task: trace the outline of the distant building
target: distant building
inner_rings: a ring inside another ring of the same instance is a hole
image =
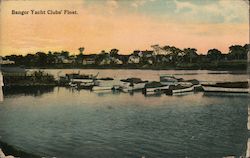
[[[4,60],[1,56],[0,58],[0,65],[14,64],[15,64],[15,61],[14,61],[8,60],[10,59]]]
[[[158,45],[153,45],[151,46],[153,49],[154,55],[168,55],[172,53],[172,51],[170,49],[168,50],[163,49],[163,48]]]
[[[131,55],[128,60],[128,63],[131,64],[136,64],[140,63],[140,57],[135,55]]]
[[[74,62],[74,60],[72,59],[62,59],[62,63],[65,64],[70,64]]]
[[[140,51],[138,55],[141,57],[144,57],[149,58],[153,56],[153,51],[149,50],[144,50],[146,51]]]
[[[119,65],[123,64],[123,61],[115,57],[112,57],[108,55],[100,62],[100,65],[104,65],[115,64]]]
[[[91,58],[84,58],[82,62],[83,65],[88,65],[95,64],[95,59]]]
[[[123,63],[120,59],[113,57],[111,57],[111,63],[119,65],[123,64]]]
[[[100,65],[107,65],[111,64],[111,62],[110,58],[104,58],[100,63]]]

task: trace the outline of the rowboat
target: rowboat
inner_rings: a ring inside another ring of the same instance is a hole
[[[145,86],[143,90],[143,93],[146,94],[155,94],[164,93],[169,90],[169,85],[164,85],[160,82],[152,81],[154,82],[150,82],[146,84],[145,85]]]
[[[172,94],[179,93],[193,92],[194,90],[194,86],[189,87],[177,89],[173,89],[172,91]]]

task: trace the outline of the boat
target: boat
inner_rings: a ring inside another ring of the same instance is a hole
[[[98,81],[97,83],[96,79],[98,75],[98,73],[95,75],[89,74],[91,75],[81,74],[78,72],[79,73],[66,74],[66,79],[68,80],[69,84],[69,86],[73,87],[77,87],[79,89],[91,89],[95,86],[98,85]]]
[[[69,86],[72,87],[77,87],[77,83],[71,82],[69,82]]]
[[[128,92],[141,91],[144,89],[145,85],[145,83],[126,83],[121,86],[122,87],[122,91],[124,92]]]
[[[216,92],[233,93],[249,93],[249,86],[248,81],[240,81],[238,82],[221,82],[213,84],[202,84],[202,86],[205,92]]]
[[[144,89],[145,85],[148,81],[144,81],[139,78],[129,78],[125,79],[119,80],[123,82],[122,86],[121,84],[122,90],[123,92],[127,92],[142,91]]]
[[[72,79],[95,79],[96,80],[98,75],[100,74],[98,72],[96,75],[90,74],[80,74],[80,72],[77,73],[66,74],[65,76],[68,81],[70,81]]]
[[[189,92],[193,92],[194,90],[195,85],[194,87],[194,85],[188,86],[176,85],[178,86],[173,86],[173,89],[170,85],[169,89],[172,91],[172,94],[183,93]]]
[[[160,75],[160,82],[164,85],[174,85],[178,83],[178,79],[172,75]]]
[[[143,93],[147,95],[148,94],[156,94],[167,93],[169,90],[169,85],[165,85],[160,82],[154,81],[147,83],[144,88],[143,91]]]

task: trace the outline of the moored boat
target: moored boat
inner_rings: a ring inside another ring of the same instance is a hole
[[[165,85],[160,82],[152,81],[154,82],[150,82],[145,85],[143,92],[145,94],[156,94],[167,93],[165,92],[169,91],[169,85]]]
[[[172,91],[172,94],[180,93],[193,92],[194,90],[194,86],[193,85],[189,86],[188,86],[176,85],[178,86],[174,86],[172,89],[170,85],[169,89]]]
[[[126,78],[128,79],[123,79],[119,81],[125,82],[120,86],[122,87],[122,91],[124,92],[128,92],[141,91],[144,89],[145,85],[148,81],[144,81],[139,78]]]
[[[249,93],[249,85],[247,81],[241,81],[239,82],[221,82],[213,84],[202,84],[203,88],[205,92],[216,92],[233,93]]]
[[[66,80],[69,82],[69,86],[73,87],[77,87],[79,89],[91,89],[95,86],[97,85],[96,79],[98,75],[99,74],[94,75],[90,74],[91,75],[81,74],[78,72],[79,73],[75,73],[67,74],[65,76]]]
[[[166,85],[172,85],[177,84],[178,80],[177,78],[172,75],[160,75],[160,80],[161,84]]]
[[[145,85],[145,83],[133,83],[135,84],[131,83],[126,83],[122,85],[122,90],[123,92],[127,92],[140,91],[144,89]]]

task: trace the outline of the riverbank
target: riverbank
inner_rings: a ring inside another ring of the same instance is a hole
[[[247,70],[247,61],[245,60],[236,60],[234,61],[229,61],[209,62],[205,63],[203,62],[191,63],[171,64],[172,63],[166,64],[156,64],[152,65],[148,64],[127,64],[119,65],[115,64],[103,65],[90,64],[92,65],[72,64],[60,64],[41,66],[35,66],[17,65],[14,66],[22,66],[23,68],[30,69],[129,69],[150,70],[202,70],[223,71]]]

